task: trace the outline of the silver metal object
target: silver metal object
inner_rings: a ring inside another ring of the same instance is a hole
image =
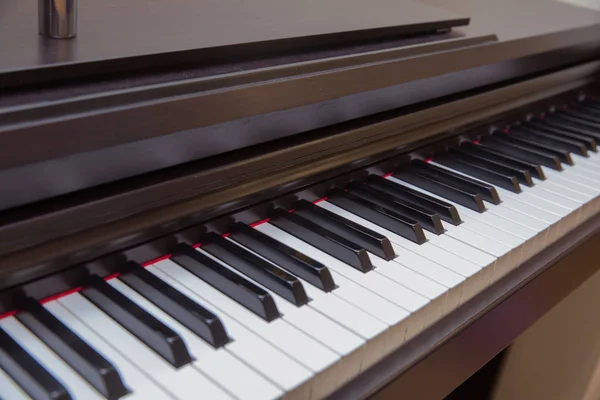
[[[75,37],[77,32],[77,0],[38,0],[38,17],[39,33],[44,36],[59,39],[66,39]]]

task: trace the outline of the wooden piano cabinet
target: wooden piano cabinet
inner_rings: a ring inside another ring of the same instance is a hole
[[[522,334],[509,348],[497,378],[491,400],[535,399],[554,400],[600,400],[600,319],[598,311],[600,304],[600,272],[597,272]],[[592,254],[580,261],[588,263],[599,263],[597,257]],[[569,268],[578,268],[576,264],[572,263]]]

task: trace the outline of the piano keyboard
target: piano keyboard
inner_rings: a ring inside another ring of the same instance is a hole
[[[526,122],[471,143],[465,143],[429,160],[417,160],[385,177],[370,175],[365,181],[330,191],[328,197],[314,202],[299,200],[292,210],[274,209],[270,217],[251,226],[237,222],[228,235],[208,234],[200,245],[180,244],[171,255],[142,266],[131,261],[119,275],[102,279],[94,276],[72,291],[42,302],[24,299],[20,310],[0,318],[0,398],[5,399],[235,399],[317,399],[325,397],[454,309],[597,213],[600,190],[600,158],[595,145],[600,136],[600,103],[589,100],[555,112],[542,119]]]

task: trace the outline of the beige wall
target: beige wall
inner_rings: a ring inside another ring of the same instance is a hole
[[[506,358],[492,400],[600,400],[600,272],[597,272],[529,329],[513,343]],[[600,260],[589,260],[589,262],[600,262]]]

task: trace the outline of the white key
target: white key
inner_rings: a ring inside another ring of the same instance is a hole
[[[227,350],[250,365],[285,391],[290,392],[309,380],[314,375],[310,370],[304,367],[232,318],[213,305],[215,311],[219,311],[219,316],[234,340],[226,345]],[[147,267],[147,270],[193,300],[204,305],[211,304],[199,296],[192,290],[158,268],[160,262]],[[180,276],[174,269],[166,268],[174,275],[185,280],[186,275]],[[193,281],[185,281],[191,286],[195,286]],[[306,389],[310,393],[310,386]]]
[[[362,346],[365,342],[361,338],[329,319],[320,314],[312,307],[310,301],[308,305],[299,307],[289,302],[268,288],[251,278],[246,276],[247,279],[271,294],[279,310],[283,315],[283,319],[296,327],[324,345],[335,351],[338,355],[345,356]],[[224,263],[222,263],[231,269],[235,269]],[[210,254],[206,253],[210,258]],[[271,262],[263,258],[267,262]]]
[[[429,258],[421,254],[420,246],[415,244],[418,248],[414,252],[411,248],[401,246],[399,243],[404,244],[408,240],[366,220],[326,201],[317,203],[317,205],[364,226],[387,237],[390,241],[395,252],[398,256],[397,261],[401,264],[404,256],[411,257],[414,261],[403,265],[409,266],[421,262],[421,259],[415,257],[410,253],[413,253],[429,260]],[[428,273],[425,271],[431,271],[434,275],[425,275],[448,287],[453,287],[463,281],[465,276],[451,268],[444,265],[444,270],[433,268],[431,264],[426,264],[426,270],[422,273]]]
[[[411,320],[408,316],[410,312],[387,300],[378,293],[374,292],[339,273],[324,261],[330,257],[314,248],[310,251],[304,251],[297,247],[299,240],[274,226],[268,223],[260,225],[254,228],[293,248],[297,249],[312,258],[321,262],[330,267],[330,271],[334,280],[338,286],[335,293],[345,300],[389,325],[390,329],[386,333],[386,352],[391,351],[404,342]],[[344,264],[344,268],[353,268]]]
[[[467,276],[471,276],[479,271],[479,267],[444,250],[428,244],[418,245],[398,235],[328,202],[324,201],[318,203],[318,205],[383,235],[389,239],[395,252],[399,256],[397,260],[401,263],[404,258],[411,258],[416,265],[417,260],[409,253],[414,253],[428,260],[429,264],[422,264],[416,272],[432,274],[427,276],[438,282],[448,286],[455,282],[457,286],[461,282],[457,278],[464,280]],[[493,271],[490,270],[489,277],[485,274],[478,275],[478,279],[473,280],[465,287],[464,285],[451,296],[459,302],[452,301],[447,304],[456,304],[449,309],[455,308],[463,299],[469,298],[480,289],[481,285],[486,286]],[[435,269],[435,263],[441,266]]]
[[[281,348],[291,355],[296,354],[297,359],[316,372],[323,370],[338,361],[340,357],[332,351],[313,339],[308,335],[287,322],[285,319],[277,319],[268,323],[243,308],[239,305],[233,309],[238,312],[239,322],[251,324],[258,329],[262,329],[265,333],[271,331],[273,335],[277,334],[287,339],[285,343],[286,349]],[[229,268],[227,265],[203,250],[197,249],[198,251]],[[306,354],[313,354],[309,359]],[[226,296],[219,292],[220,297]],[[251,281],[248,277],[244,277]]]
[[[310,303],[306,306],[298,307],[262,285],[250,278],[246,277],[249,280],[270,293],[276,303],[279,310],[283,315],[282,319],[308,335],[320,343],[337,353],[341,360],[336,372],[338,384],[348,381],[360,373],[361,361],[361,354],[356,351],[360,348],[364,346],[366,342],[361,338],[315,310]],[[349,357],[351,353],[355,353],[353,357]],[[229,265],[222,263],[232,269]]]
[[[468,222],[472,220],[476,220],[480,214],[449,200],[403,181],[393,177],[388,177],[388,179],[416,190],[454,205],[461,216],[464,223],[457,227],[451,227],[450,224],[443,224],[448,230],[449,235],[463,241],[465,237],[471,236],[466,232],[457,235],[452,230],[459,229],[470,231],[482,237],[478,239],[477,247],[486,252],[493,255],[500,254],[507,254],[514,249],[495,238],[504,234],[492,226],[486,224],[484,231],[479,230],[474,226]],[[497,244],[506,246],[503,248]],[[469,244],[472,242],[465,242]]]
[[[198,371],[189,365],[176,369],[163,359],[148,348],[138,339],[77,292],[58,299],[58,302],[66,308],[91,330],[108,342],[132,363],[142,370],[150,372],[158,385],[177,399],[197,399],[199,395],[213,399],[232,399],[222,389],[214,384]]]
[[[280,230],[273,225],[267,223],[261,225],[256,228],[285,244],[328,266],[329,269],[376,293],[408,311],[413,312],[428,303],[427,299],[413,292],[383,276],[373,271],[363,273],[339,260],[282,230]]]
[[[376,338],[381,337],[389,326],[366,312],[341,298],[336,295],[337,289],[332,292],[327,293],[313,286],[299,278],[302,281],[308,296],[312,299],[310,305],[324,315],[365,339],[365,349],[361,357],[361,362],[360,369],[366,369],[383,356],[385,349],[385,343],[381,340],[376,340]]]
[[[275,399],[284,393],[223,348],[216,349],[204,341],[163,311],[118,279],[111,279],[108,283],[127,297],[181,336],[194,359],[193,366],[224,388],[237,398],[261,400],[266,399]]]
[[[40,340],[14,317],[8,317],[0,320],[0,327],[8,334],[42,366],[55,377],[59,377],[62,384],[74,399],[101,400],[105,398],[82,378]]]
[[[402,284],[417,293],[431,300],[432,300],[446,293],[448,288],[424,276],[404,266],[401,262],[387,261],[375,255],[370,254],[371,259],[378,272],[384,275],[398,283]]]
[[[149,398],[164,399],[172,399],[159,386],[139,369],[131,363],[99,336],[61,305],[56,301],[44,304],[45,308],[70,329],[108,360],[118,371],[126,386],[132,393],[123,398],[127,399],[144,400]]]
[[[369,314],[357,308],[336,295],[336,289],[328,293],[316,287],[299,277],[296,277],[301,281],[308,296],[311,300],[309,305],[319,312],[344,326],[364,339],[369,339],[377,336],[387,329],[387,325]]]
[[[254,332],[315,373],[323,371],[339,361],[339,356],[304,333],[280,318],[268,323],[222,293],[198,278],[170,260],[164,260],[154,265],[190,289],[207,302],[231,317]],[[322,387],[323,391],[328,387]]]
[[[0,398],[7,400],[30,400],[31,398],[22,390],[20,386],[9,377],[7,373],[0,369]]]

